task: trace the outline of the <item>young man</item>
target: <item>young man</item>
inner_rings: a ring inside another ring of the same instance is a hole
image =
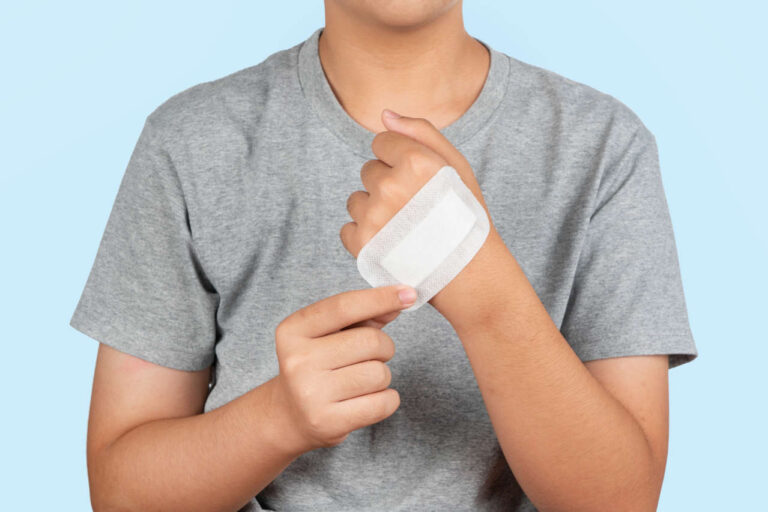
[[[698,356],[686,314],[672,229],[660,177],[655,139],[633,111],[612,96],[499,52],[464,31],[460,0],[374,2],[326,0],[326,23],[303,42],[226,77],[196,85],[168,99],[148,116],[121,183],[94,264],[70,325],[99,341],[88,433],[88,463],[92,502],[96,510],[638,510],[656,508],[665,469],[668,430],[667,371]],[[399,315],[413,300],[408,287],[369,288],[354,264],[361,246],[444,164],[452,165],[488,212],[493,227],[479,253],[426,307]],[[403,116],[387,118],[385,108]]]

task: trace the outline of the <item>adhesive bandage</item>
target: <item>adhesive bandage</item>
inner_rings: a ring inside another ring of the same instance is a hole
[[[427,302],[453,279],[471,260],[483,244],[489,232],[490,226],[486,211],[452,166],[445,165],[362,247],[357,257],[357,268],[365,280],[373,287],[401,284],[408,284],[416,290],[418,296],[415,304],[401,311],[409,312],[417,309]]]

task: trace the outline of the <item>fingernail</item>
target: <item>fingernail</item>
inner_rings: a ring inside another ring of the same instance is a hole
[[[415,302],[417,298],[417,294],[416,290],[409,286],[405,285],[402,285],[397,288],[398,292],[398,297],[402,304],[406,307],[411,305]]]
[[[384,109],[384,115],[390,119],[394,119],[402,117],[401,115],[393,111],[388,109]]]

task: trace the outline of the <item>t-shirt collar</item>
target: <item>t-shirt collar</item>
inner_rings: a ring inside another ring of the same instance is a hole
[[[370,147],[375,134],[355,121],[344,109],[336,98],[323,70],[318,51],[318,39],[324,27],[320,27],[307,39],[301,45],[298,52],[298,73],[301,86],[305,97],[322,122],[355,153],[368,159],[376,158]],[[510,65],[507,55],[492,48],[485,41],[475,38],[490,51],[490,67],[484,85],[475,101],[464,114],[452,123],[440,131],[457,147],[467,140],[484,126],[503,98],[507,83]]]

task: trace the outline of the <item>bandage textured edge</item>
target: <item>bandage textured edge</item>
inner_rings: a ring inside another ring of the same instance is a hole
[[[385,286],[400,283],[381,264],[387,249],[383,244],[396,244],[408,234],[411,228],[426,217],[433,206],[434,198],[443,196],[446,190],[452,189],[475,215],[477,225],[480,229],[472,229],[456,248],[418,285],[417,289],[427,289],[428,293],[420,293],[415,303],[402,311],[407,312],[414,311],[426,303],[456,277],[472,259],[482,246],[491,228],[486,211],[452,166],[446,165],[441,168],[361,249],[357,258],[357,270],[372,287]],[[387,277],[381,279],[377,278],[377,273]]]

